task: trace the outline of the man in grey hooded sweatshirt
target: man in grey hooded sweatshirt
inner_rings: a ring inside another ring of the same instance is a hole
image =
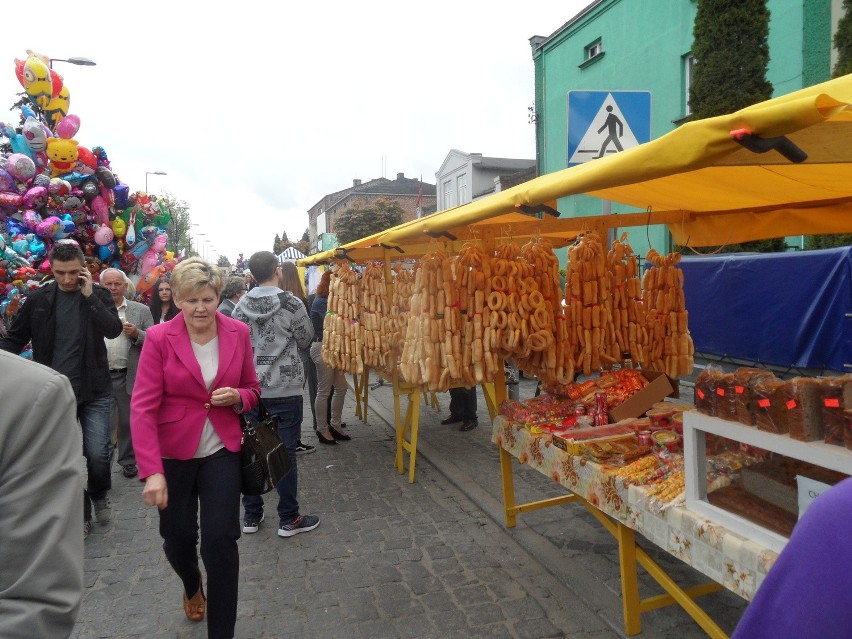
[[[261,251],[252,255],[248,262],[248,267],[257,285],[240,299],[233,311],[232,317],[247,324],[250,329],[257,375],[261,388],[261,398],[267,410],[279,419],[278,432],[288,451],[293,468],[277,485],[278,494],[279,536],[288,537],[315,529],[320,523],[319,517],[312,515],[300,515],[297,497],[297,465],[296,446],[300,438],[303,415],[303,396],[304,372],[298,350],[309,346],[314,336],[313,327],[302,302],[291,293],[277,287],[280,266],[273,252]],[[263,498],[259,496],[243,496],[244,515],[243,533],[256,533],[264,518]],[[249,415],[257,421],[259,411],[256,407]]]

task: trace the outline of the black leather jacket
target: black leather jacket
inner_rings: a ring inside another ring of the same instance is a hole
[[[82,335],[80,371],[80,391],[77,399],[79,403],[112,394],[112,387],[104,338],[114,338],[122,333],[122,325],[110,292],[98,284],[93,284],[93,294],[83,301],[81,323],[83,327]],[[18,354],[31,340],[34,361],[50,367],[53,356],[57,319],[55,313],[58,285],[54,282],[50,282],[29,294],[26,300],[15,317],[6,337],[0,339],[0,349]]]

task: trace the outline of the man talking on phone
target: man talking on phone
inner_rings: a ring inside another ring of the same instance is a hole
[[[84,490],[84,535],[88,535],[92,525],[92,508],[98,522],[104,524],[112,518],[108,492],[111,487],[111,418],[112,384],[104,338],[114,338],[122,333],[122,324],[109,291],[102,286],[93,284],[92,276],[86,267],[84,256],[78,244],[72,240],[61,240],[55,243],[48,256],[54,280],[30,293],[13,321],[6,337],[0,340],[0,349],[19,354],[30,341],[34,360],[67,376],[76,395],[76,409],[83,436],[83,450],[88,472],[88,483]],[[8,401],[16,401],[13,395]]]

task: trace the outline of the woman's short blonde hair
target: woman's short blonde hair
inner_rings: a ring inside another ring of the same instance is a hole
[[[174,297],[179,300],[194,292],[198,292],[209,286],[214,290],[218,300],[225,282],[219,268],[198,257],[193,257],[182,260],[175,268],[170,279]]]

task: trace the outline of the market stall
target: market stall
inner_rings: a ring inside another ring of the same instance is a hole
[[[691,341],[682,303],[683,276],[675,255],[648,254],[640,293],[635,288],[640,279],[631,250],[599,246],[608,229],[667,224],[677,244],[698,247],[790,235],[852,232],[852,148],[849,143],[852,119],[852,78],[847,76],[723,116],[690,123],[659,139],[627,151],[531,181],[473,203],[410,222],[302,261],[306,264],[344,261],[360,264],[381,260],[388,296],[394,291],[390,265],[396,260],[434,260],[437,254],[458,257],[467,247],[476,246],[494,260],[501,244],[527,245],[548,240],[551,248],[572,244],[562,310],[553,307],[552,340],[544,350],[561,343],[569,351],[551,382],[565,388],[569,359],[575,372],[588,374],[604,366],[642,365],[643,371],[668,371],[673,378],[691,371]],[[503,417],[495,419],[494,440],[500,447],[507,525],[521,512],[580,499],[619,541],[626,632],[633,635],[641,630],[640,613],[673,602],[680,604],[711,636],[725,636],[692,599],[719,586],[712,584],[685,592],[635,545],[635,530],[732,590],[749,599],[774,560],[776,550],[755,542],[748,536],[696,514],[684,506],[685,469],[650,487],[616,480],[617,474],[585,456],[586,444],[569,453],[552,444],[567,434],[544,431],[536,420],[507,422]],[[387,373],[394,382],[398,441],[396,465],[403,473],[402,450],[410,450],[410,482],[414,479],[418,395],[437,379],[442,390],[444,365],[433,371],[422,351],[405,362],[409,379],[401,380],[403,358],[386,359]],[[511,455],[541,470],[572,492],[564,497],[521,505],[513,503]],[[563,219],[555,216],[557,198],[582,193],[646,209],[642,212]],[[650,572],[669,594],[640,602],[636,582],[636,562]],[[494,384],[492,405],[500,408],[506,399],[501,366],[482,382]],[[615,396],[584,418],[596,420],[631,401],[628,396]],[[507,292],[493,272],[484,275],[483,297]],[[644,433],[632,433],[633,441],[620,454],[635,454]],[[419,329],[419,337],[436,335],[440,327],[430,322]],[[397,399],[408,392],[410,406],[403,421]],[[680,439],[667,433],[656,441],[667,447]],[[706,477],[694,469],[692,482],[703,487]],[[357,307],[349,317],[350,328],[361,322]],[[361,376],[370,368],[362,362],[353,372]],[[491,352],[505,354],[513,344],[509,342]],[[425,317],[436,321],[438,313],[432,305]],[[624,419],[638,419],[650,406]],[[499,314],[503,296],[493,298]],[[699,501],[705,493],[698,489],[691,491]],[[357,341],[352,356],[362,352]],[[851,399],[837,399],[841,408]]]

